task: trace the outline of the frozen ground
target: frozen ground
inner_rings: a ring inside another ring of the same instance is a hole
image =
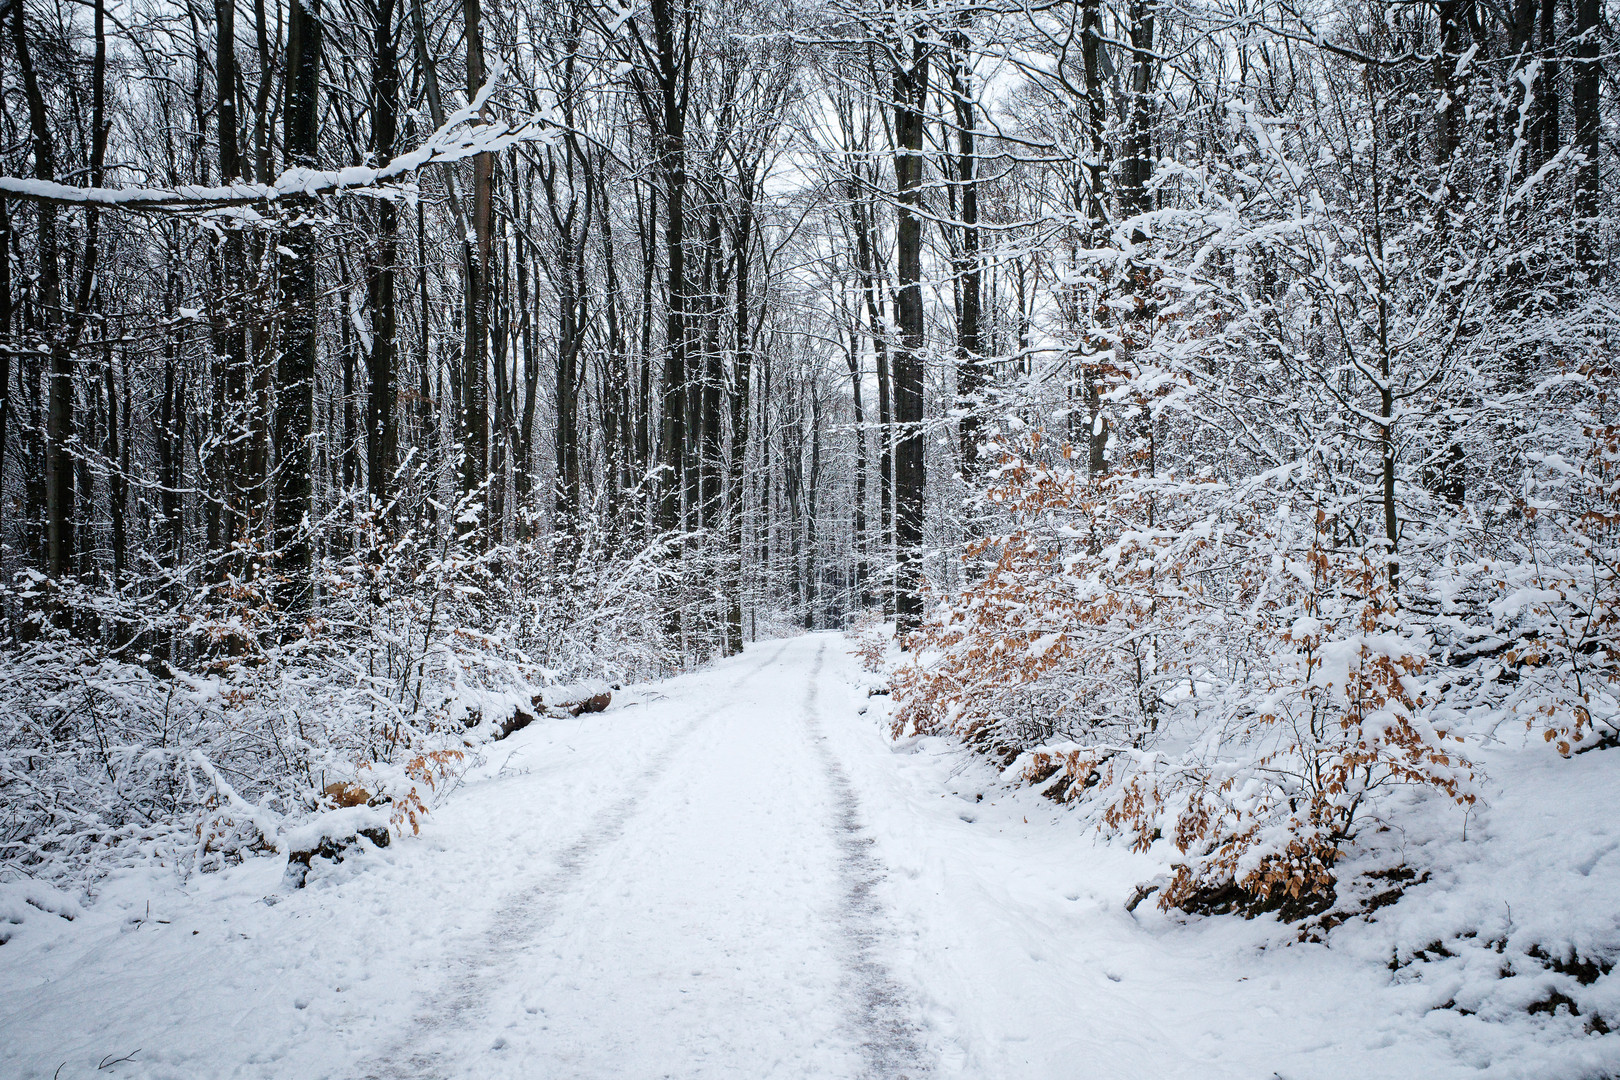
[[[1341,926],[1324,945],[1280,945],[1295,932],[1266,920],[1172,919],[1146,904],[1127,915],[1121,901],[1162,862],[1096,844],[1071,815],[1028,793],[1007,794],[987,767],[939,740],[889,745],[840,637],[815,635],[751,647],[744,656],[628,696],[602,715],[536,725],[493,747],[488,763],[425,822],[422,835],[311,874],[307,889],[288,890],[279,860],[263,859],[178,886],[162,872],[113,878],[71,923],[29,905],[0,954],[0,1077],[11,1077],[672,1078],[924,1077],[1160,1080],[1507,1077],[1539,1080],[1620,1075],[1620,1036],[1588,1034],[1577,1017],[1525,1015],[1517,998],[1562,985],[1555,971],[1497,977],[1540,943],[1616,949],[1620,842],[1612,753],[1502,767],[1542,770],[1567,799],[1494,806],[1461,838],[1461,818],[1415,812],[1406,853],[1448,868],[1371,922]],[[1608,975],[1574,993],[1612,996]],[[1454,948],[1414,960],[1432,938]]]

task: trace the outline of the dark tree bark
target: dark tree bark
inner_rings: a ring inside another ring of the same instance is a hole
[[[656,525],[660,532],[671,533],[682,525],[682,496],[687,482],[686,465],[690,453],[688,428],[689,296],[685,227],[688,174],[686,131],[691,76],[692,44],[699,16],[693,9],[674,0],[650,0],[651,42],[645,40],[637,20],[627,24],[646,67],[634,66],[630,73],[637,102],[653,140],[665,203],[664,247],[666,284],[666,318],[665,351],[661,383],[660,468]]]
[[[215,485],[217,524],[210,537],[209,579],[220,581],[233,565],[229,552],[261,524],[265,461],[254,432],[263,422],[253,396],[255,383],[248,336],[245,298],[248,290],[246,245],[240,230],[229,230],[221,243],[219,297],[213,313],[215,343],[222,367],[217,400],[219,415],[209,470]],[[238,140],[238,72],[235,49],[235,0],[215,0],[218,159],[222,184],[242,178],[243,162]]]
[[[867,545],[867,526],[866,507],[867,487],[866,414],[863,402],[862,386],[864,378],[858,331],[853,324],[845,354],[850,376],[852,403],[855,423],[854,438],[854,458],[853,541],[855,563],[853,568],[854,590],[858,605],[864,610],[871,602]]]
[[[286,199],[285,211],[290,219],[280,240],[289,253],[280,257],[280,284],[283,308],[282,347],[277,363],[275,541],[278,575],[275,592],[278,607],[293,618],[286,629],[291,635],[303,632],[297,618],[311,610],[313,553],[309,522],[313,506],[313,469],[312,446],[317,345],[316,275],[317,236],[309,217],[314,208],[307,196]],[[284,109],[284,143],[289,164],[314,168],[318,149],[320,68],[323,32],[319,0],[307,0],[289,6],[286,94]]]
[[[790,384],[791,413],[785,409],[780,423],[781,443],[780,463],[782,480],[782,499],[788,514],[787,531],[790,590],[793,612],[803,619],[806,608],[806,592],[803,559],[803,516],[802,505],[803,471],[803,401],[791,400],[802,395],[802,386]]]
[[[1102,81],[1106,46],[1102,39],[1100,0],[1083,0],[1082,21],[1082,53],[1086,88],[1089,159],[1085,164],[1085,191],[1076,195],[1077,208],[1083,211],[1087,225],[1086,243],[1094,244],[1100,239],[1108,223],[1105,178],[1107,174],[1106,107]],[[1085,434],[1088,475],[1096,477],[1106,470],[1107,423],[1101,409],[1100,375],[1095,364],[1086,363],[1083,373],[1087,426]],[[1135,212],[1122,206],[1121,214]]]
[[[752,184],[749,176],[741,193],[741,207],[732,238],[735,290],[733,371],[729,395],[731,438],[727,493],[730,578],[728,593],[726,654],[737,654],[743,651],[743,615],[745,578],[744,525],[745,499],[744,469],[750,437],[751,391],[753,360],[753,323],[750,304],[750,252],[754,225]]]
[[[42,203],[37,208],[37,247],[38,275],[35,292],[41,334],[46,340],[48,359],[43,455],[44,571],[51,580],[65,579],[71,571],[74,557],[74,478],[69,444],[73,433],[73,391],[71,355],[60,315],[62,301],[56,207]],[[11,3],[13,44],[22,79],[28,110],[35,179],[55,181],[55,147],[26,31],[24,3]]]
[[[1120,167],[1119,199],[1121,215],[1126,218],[1152,209],[1152,195],[1147,186],[1152,177],[1153,167],[1151,156],[1152,146],[1153,88],[1157,59],[1153,54],[1156,16],[1156,0],[1130,0],[1128,34],[1133,57],[1129,71],[1127,112]],[[1147,238],[1139,227],[1132,230],[1132,243],[1141,243]]]
[[[808,376],[810,400],[810,466],[805,487],[806,514],[805,519],[805,544],[807,591],[803,626],[809,631],[817,628],[824,610],[821,586],[822,568],[818,522],[822,462],[821,447],[821,404],[815,371],[811,371]]]
[[[1582,157],[1576,184],[1576,261],[1588,282],[1594,284],[1600,279],[1603,267],[1600,251],[1601,223],[1598,219],[1599,208],[1602,125],[1600,110],[1601,63],[1600,58],[1601,0],[1573,0],[1575,44],[1571,112],[1574,125],[1573,140]]]
[[[605,158],[592,172],[598,183],[599,224],[605,285],[603,298],[606,329],[605,381],[603,406],[603,437],[606,456],[607,502],[608,517],[616,529],[622,527],[623,499],[632,482],[631,469],[636,450],[631,418],[633,399],[625,327],[624,299],[618,272],[612,226],[613,208],[607,182]]]
[[[1440,103],[1436,111],[1436,131],[1435,156],[1437,165],[1444,170],[1449,165],[1455,152],[1458,134],[1458,123],[1463,105],[1459,100],[1456,69],[1461,53],[1462,23],[1461,0],[1439,0],[1438,8],[1440,47],[1434,61],[1434,81]],[[1456,195],[1448,186],[1448,196]]]
[[[523,366],[522,384],[524,396],[513,449],[514,486],[519,504],[519,534],[527,537],[533,496],[533,435],[538,396],[540,370],[531,287],[530,270],[535,255],[530,241],[532,218],[531,184],[518,183],[517,164],[514,160],[509,186],[513,220],[518,223],[514,240],[514,257],[519,319],[519,349]]]
[[[349,317],[340,321],[342,378],[340,475],[338,479],[342,492],[346,495],[355,491],[360,484],[362,440],[357,409],[360,340]],[[346,314],[350,309],[350,290],[345,286],[339,297]],[[347,277],[345,264],[348,260],[340,260],[340,271]]]
[[[666,309],[663,369],[660,384],[661,409],[655,530],[667,536],[685,525],[683,502],[690,481],[688,463],[693,452],[689,411],[691,347],[690,286],[686,255],[688,156],[686,132],[695,40],[702,15],[699,10],[678,0],[649,0],[650,41],[640,18],[625,23],[631,66],[628,75],[635,100],[656,155],[655,170],[663,189],[665,211],[663,246],[665,259]],[[681,637],[683,611],[678,596],[672,593],[665,601],[665,630],[673,641]]]
[[[398,467],[396,278],[398,255],[398,211],[392,200],[379,201],[375,257],[370,266],[367,287],[367,305],[370,313],[372,344],[367,360],[367,403],[366,416],[367,490],[379,512],[390,504],[394,473]],[[399,75],[395,28],[395,0],[375,0],[375,21],[373,42],[371,155],[379,166],[392,160],[398,139],[397,122]]]
[[[1107,167],[1107,144],[1105,139],[1106,101],[1103,90],[1103,51],[1106,47],[1102,40],[1100,0],[1082,0],[1082,54],[1087,110],[1088,159],[1084,164],[1086,189],[1082,208],[1093,240],[1107,225],[1105,178]]]
[[[644,481],[653,465],[654,447],[652,441],[653,396],[651,375],[655,318],[654,287],[657,262],[657,185],[649,185],[645,202],[641,197],[641,184],[635,186],[636,193],[637,225],[642,265],[640,300],[640,329],[637,377],[637,404],[635,426],[635,459],[639,483]]]
[[[126,447],[120,437],[119,395],[114,372],[112,347],[109,343],[104,348],[102,371],[106,402],[106,416],[103,452],[109,465],[108,492],[112,530],[113,582],[115,589],[121,589],[125,582],[128,561],[127,554],[128,546],[126,517],[128,460]],[[127,392],[128,379],[126,367],[125,383]]]
[[[891,560],[894,531],[894,422],[892,380],[886,325],[884,290],[876,271],[872,212],[860,190],[859,181],[852,177],[849,184],[857,265],[873,351],[878,394],[879,528],[881,559],[886,566]],[[884,613],[893,615],[895,594],[892,581],[886,578],[882,585]]]
[[[8,201],[0,198],[0,342],[12,343],[13,317],[12,284],[10,263],[13,241]],[[8,453],[8,441],[11,407],[12,351],[10,347],[0,347],[0,477],[4,477],[4,467]],[[0,535],[4,535],[4,501],[0,499]]]
[[[1535,88],[1538,103],[1533,131],[1536,150],[1534,166],[1539,167],[1557,154],[1561,146],[1559,79],[1561,66],[1559,60],[1556,21],[1557,0],[1541,0],[1539,18],[1540,48],[1545,57]]]
[[[558,529],[570,540],[558,552],[566,563],[577,556],[576,543],[584,502],[585,473],[582,459],[580,394],[584,385],[586,345],[591,332],[590,287],[587,278],[586,254],[596,212],[596,185],[592,161],[575,133],[577,101],[576,69],[582,31],[579,4],[571,4],[563,27],[560,95],[565,129],[560,152],[548,148],[545,154],[546,170],[543,176],[548,210],[558,249],[551,280],[558,304],[555,374],[555,451],[556,483],[554,507]]]
[[[688,363],[687,316],[688,286],[685,263],[685,175],[683,139],[672,136],[666,138],[665,173],[665,246],[667,290],[666,341],[662,384],[661,449],[663,471],[658,521],[660,531],[671,532],[680,526],[688,447],[686,394],[688,389]]]
[[[428,326],[430,316],[424,218],[419,201],[417,223],[418,249],[418,287],[422,316],[420,395],[424,402],[450,405],[452,441],[460,441],[465,454],[468,418],[455,357],[443,364],[430,356]],[[437,62],[429,47],[423,0],[410,0],[413,43],[421,76],[421,87],[435,128],[442,128],[446,121],[440,90]],[[464,328],[477,274],[476,254],[454,172],[447,172],[444,177],[452,220],[460,243],[463,303],[457,308],[459,320],[455,325]],[[430,450],[438,444],[437,418],[430,411],[426,419]],[[447,372],[452,390],[447,403],[442,390]],[[429,521],[437,521],[437,506],[429,504]],[[466,484],[466,460],[464,456],[461,483]]]
[[[719,523],[722,504],[721,486],[723,449],[722,410],[721,398],[725,381],[720,335],[721,319],[729,290],[727,278],[731,261],[722,256],[719,206],[721,195],[717,180],[706,201],[703,244],[704,264],[702,364],[699,396],[696,402],[700,418],[698,452],[699,481],[696,491],[696,521],[700,529],[714,529]]]
[[[925,486],[923,417],[924,382],[922,353],[925,327],[921,281],[922,219],[921,215],[924,130],[924,115],[928,94],[929,47],[922,40],[915,40],[909,57],[897,59],[893,73],[895,160],[897,187],[897,326],[899,339],[893,352],[894,409],[898,433],[895,449],[896,544],[897,550],[896,619],[902,635],[917,628],[921,614],[921,558]]]
[[[581,462],[579,398],[583,376],[582,361],[589,331],[589,291],[586,278],[585,253],[595,211],[594,186],[588,173],[589,163],[575,138],[569,133],[560,154],[548,148],[543,181],[557,249],[551,275],[558,306],[554,381],[556,486],[553,503],[559,530],[571,535],[579,529],[584,475]]]
[[[185,546],[183,489],[185,485],[185,447],[187,423],[186,375],[182,370],[180,331],[172,328],[164,337],[163,382],[155,433],[158,453],[159,509],[163,520],[164,546],[163,565],[172,572],[180,571]],[[171,252],[166,284],[164,305],[167,321],[175,322],[178,311],[179,275]]]
[[[462,482],[463,494],[470,496],[484,487],[488,478],[490,446],[490,409],[487,371],[493,235],[493,201],[494,159],[491,153],[479,153],[473,158],[473,193],[472,224],[475,246],[468,263],[462,396],[465,418]],[[467,95],[470,101],[485,82],[485,73],[480,0],[465,0]],[[488,506],[480,516],[484,523],[483,538],[489,537]]]
[[[979,445],[982,438],[980,414],[988,381],[981,341],[982,282],[975,139],[976,112],[965,41],[959,41],[951,73],[951,90],[957,138],[956,177],[961,233],[953,270],[957,300],[957,375],[960,456],[964,475],[971,478],[979,474]]]

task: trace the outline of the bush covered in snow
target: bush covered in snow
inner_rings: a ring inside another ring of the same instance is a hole
[[[988,567],[980,578],[935,606],[896,673],[895,734],[952,731],[1001,758],[1010,775],[1088,809],[1103,827],[1144,850],[1163,835],[1182,853],[1160,902],[1198,908],[1236,895],[1246,909],[1320,910],[1335,897],[1335,866],[1364,829],[1378,825],[1390,790],[1414,785],[1466,807],[1478,798],[1477,741],[1503,727],[1528,728],[1565,754],[1611,744],[1615,736],[1612,600],[1611,434],[1586,430],[1586,461],[1576,457],[1548,483],[1530,485],[1512,560],[1455,542],[1436,543],[1434,562],[1405,561],[1400,586],[1380,543],[1357,542],[1351,509],[1328,498],[1297,469],[1235,483],[1121,475],[1089,480],[1071,462],[1071,450],[1033,436],[1007,447],[987,501],[1004,515],[1005,529],[974,542],[968,554]]]
[[[25,617],[0,650],[0,849],[8,877],[73,885],[135,860],[156,860],[185,872],[214,869],[248,855],[282,851],[290,832],[331,806],[366,800],[380,806],[395,830],[410,830],[515,710],[532,710],[549,685],[589,678],[641,677],[658,669],[663,645],[648,607],[655,592],[650,558],[578,556],[571,579],[560,578],[541,545],[510,544],[475,554],[443,535],[433,545],[406,539],[322,567],[315,613],[295,623],[277,614],[256,579],[228,577],[208,587],[138,597],[89,589],[48,598],[67,618]],[[16,611],[42,611],[38,581],[24,577],[4,600]]]
[[[1512,489],[1486,486],[1479,502],[1454,503],[1410,482],[1398,487],[1399,547],[1383,527],[1381,493],[1347,482],[1313,454],[1251,475],[1213,468],[1089,470],[1071,447],[1028,433],[1005,440],[984,494],[986,533],[967,548],[969,584],[939,599],[896,674],[895,733],[953,731],[1001,758],[1012,774],[1089,809],[1103,826],[1142,848],[1170,836],[1182,855],[1159,899],[1166,905],[1320,910],[1334,899],[1336,865],[1363,830],[1379,823],[1389,790],[1414,785],[1467,807],[1479,796],[1473,746],[1504,728],[1528,731],[1563,754],[1616,745],[1620,626],[1616,618],[1618,429],[1604,422],[1608,372],[1588,365],[1563,373],[1543,390],[1560,408]],[[1211,389],[1185,376],[1179,390],[1186,413]]]

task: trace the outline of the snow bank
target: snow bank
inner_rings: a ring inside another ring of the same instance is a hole
[[[34,879],[25,878],[20,880],[0,882],[0,945],[12,937],[12,928],[42,914],[51,914],[70,921],[84,914],[80,905],[73,896],[45,882]]]

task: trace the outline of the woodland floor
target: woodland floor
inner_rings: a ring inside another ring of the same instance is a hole
[[[760,644],[698,673],[625,693],[606,714],[537,724],[498,745],[413,837],[313,873],[302,891],[286,886],[279,860],[262,859],[178,885],[167,870],[114,875],[79,920],[35,919],[0,950],[0,1077],[555,1078],[1129,1078],[1133,1080],[1594,1075],[1614,1049],[1611,1037],[1578,1048],[1564,1029],[1501,1027],[1417,1007],[1366,949],[1281,944],[1295,932],[1270,920],[1172,918],[1146,903],[1129,915],[1122,899],[1160,863],[1097,843],[1072,815],[1029,792],[1008,794],[982,762],[939,740],[890,744],[842,637],[815,635]]]

